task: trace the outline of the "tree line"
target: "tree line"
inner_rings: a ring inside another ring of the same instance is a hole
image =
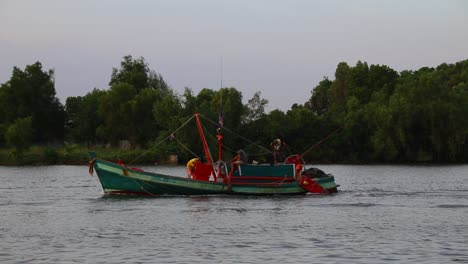
[[[133,148],[145,149],[150,148],[177,129],[196,112],[210,120],[218,120],[222,112],[224,127],[228,128],[224,143],[233,149],[242,148],[253,155],[260,151],[253,146],[268,146],[273,139],[281,138],[294,153],[307,153],[303,158],[308,162],[342,162],[351,163],[400,162],[468,162],[468,59],[452,64],[443,63],[435,68],[424,67],[418,70],[398,72],[385,65],[371,65],[360,61],[353,67],[344,62],[338,64],[333,81],[326,77],[311,91],[310,98],[303,104],[294,104],[288,111],[274,110],[268,113],[264,110],[268,104],[259,91],[244,104],[241,92],[233,87],[224,87],[217,90],[205,88],[196,94],[189,87],[180,95],[170,87],[161,75],[152,70],[143,58],[134,58],[130,55],[123,58],[119,67],[113,69],[107,89],[95,89],[83,96],[68,97],[63,106],[56,96],[53,70],[44,70],[40,62],[26,66],[24,70],[14,67],[10,80],[0,85],[0,144],[1,148],[12,147],[21,152],[33,145],[57,145],[75,143],[91,146],[98,145],[118,146],[122,140],[128,141]],[[201,153],[201,147],[195,126],[178,130],[176,142],[183,142],[182,146],[168,142],[158,146],[157,153],[162,156],[173,153],[187,157]],[[215,138],[217,124],[212,124],[213,128],[206,130],[210,139]],[[320,145],[316,143],[328,136],[328,140]],[[259,153],[257,159],[266,158]]]

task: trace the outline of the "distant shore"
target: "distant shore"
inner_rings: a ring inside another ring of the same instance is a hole
[[[87,165],[90,159],[87,151],[93,151],[97,153],[99,158],[117,162],[118,160],[122,160],[124,163],[128,163],[144,165],[165,164],[177,164],[177,158],[175,161],[173,155],[169,154],[161,155],[160,153],[148,151],[141,149],[134,149],[126,150],[111,148],[97,148],[90,150],[86,147],[77,145],[73,145],[69,146],[52,147],[38,146],[34,146],[20,153],[14,149],[0,149],[0,166],[26,166],[33,165],[37,166],[44,165]],[[183,158],[181,162],[185,162]]]
[[[144,149],[131,149],[127,150],[115,148],[109,148],[101,147],[90,150],[86,146],[73,145],[68,146],[52,147],[38,146],[34,146],[20,154],[14,149],[0,149],[0,166],[31,166],[54,165],[87,165],[90,160],[88,153],[90,151],[96,152],[99,158],[115,162],[121,161],[125,164],[152,165],[158,164],[163,165],[176,165],[185,164],[191,157],[178,156],[169,153],[163,154],[153,151],[148,151]],[[421,162],[403,163],[381,162],[359,162],[341,161],[315,160],[310,164],[335,164],[358,165],[441,165],[466,164],[464,163],[439,163]]]

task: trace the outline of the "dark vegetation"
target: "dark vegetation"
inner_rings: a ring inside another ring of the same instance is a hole
[[[314,162],[363,163],[462,163],[468,161],[468,60],[452,64],[442,64],[435,68],[422,68],[418,70],[397,72],[385,65],[369,65],[359,61],[354,67],[343,62],[337,65],[334,81],[325,77],[312,91],[309,100],[303,104],[295,104],[287,111],[276,110],[266,113],[267,100],[258,92],[244,105],[241,92],[232,86],[215,90],[206,88],[195,94],[189,87],[180,95],[170,88],[162,77],[150,69],[143,58],[136,59],[126,55],[118,68],[113,69],[108,90],[95,89],[83,96],[68,97],[64,107],[56,97],[53,70],[45,71],[40,62],[27,66],[24,70],[14,67],[10,80],[0,85],[0,164],[38,164],[84,163],[87,159],[87,149],[97,149],[108,159],[121,158],[129,162],[143,154],[138,161],[144,163],[163,162],[169,154],[178,154],[182,161],[202,152],[195,125],[178,130],[176,138],[182,145],[170,140],[158,143],[197,112],[211,120],[218,120],[218,113],[222,110],[225,127],[231,129],[225,135],[225,144],[233,149],[243,148],[254,155],[253,144],[267,147],[274,138],[283,138],[294,152],[302,153],[338,128],[342,128],[328,140],[305,155],[305,160]],[[215,126],[206,130],[208,139],[215,139]],[[236,134],[240,134],[252,142],[242,141]],[[122,142],[126,142],[127,150],[122,150]]]

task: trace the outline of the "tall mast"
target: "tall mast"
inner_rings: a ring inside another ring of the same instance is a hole
[[[221,64],[220,68],[221,66],[220,77],[220,90],[223,86],[223,58],[221,55]]]
[[[222,143],[223,137],[221,132],[221,128],[218,128],[217,131],[217,135],[216,135],[218,146],[218,161],[222,161]]]
[[[222,114],[223,108],[223,99],[222,95],[223,81],[223,58],[221,55],[221,62],[220,69],[221,67],[220,74],[220,106],[220,110],[219,108],[220,113],[220,117],[221,119],[223,112]],[[221,126],[223,125],[220,118],[220,127]]]
[[[221,55],[221,59],[220,84],[220,91],[219,89],[220,95],[220,107],[218,115],[219,115],[218,119],[219,127],[217,130],[217,136],[216,134],[218,146],[218,161],[222,161],[222,142],[223,138],[222,134],[221,129],[223,125],[223,104],[222,100],[223,100],[222,96],[223,80],[223,59]]]

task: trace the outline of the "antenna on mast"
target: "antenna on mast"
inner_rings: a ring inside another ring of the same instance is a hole
[[[220,97],[220,101],[219,118],[218,122],[219,122],[220,127],[222,127],[224,122],[223,121],[223,99],[222,95],[223,81],[223,58],[221,55],[220,76],[220,91],[219,89]]]
[[[218,115],[218,124],[219,126],[217,130],[217,136],[216,134],[218,146],[218,161],[222,161],[222,144],[223,138],[221,130],[224,124],[223,117],[223,111],[222,98],[223,78],[223,59],[221,55],[221,61],[220,70],[221,68],[220,75],[220,91],[219,89],[220,95],[220,107]],[[217,172],[219,175],[221,171],[221,167],[218,167]]]
[[[223,88],[223,58],[221,55],[221,63],[220,68],[221,66],[220,77],[220,86],[221,84],[220,88]]]
[[[223,57],[221,56],[220,75],[220,102],[221,112],[222,110],[222,94],[221,90],[223,87]]]

